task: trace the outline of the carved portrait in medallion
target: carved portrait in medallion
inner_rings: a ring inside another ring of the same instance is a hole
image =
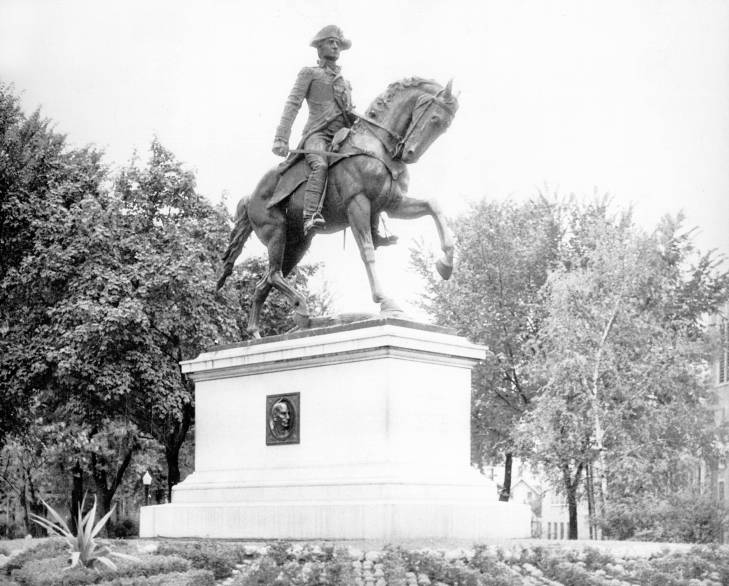
[[[271,395],[266,397],[266,441],[267,445],[286,444],[294,444],[299,443],[299,413],[300,393],[289,393],[291,394]]]

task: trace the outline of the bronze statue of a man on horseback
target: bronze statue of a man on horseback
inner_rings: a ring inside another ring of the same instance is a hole
[[[306,327],[310,320],[304,297],[286,281],[286,277],[302,258],[316,233],[331,233],[350,227],[364,263],[374,301],[385,314],[399,311],[397,305],[385,295],[375,270],[374,248],[395,243],[396,238],[380,236],[378,229],[379,214],[385,210],[390,217],[406,219],[430,215],[435,221],[443,254],[435,266],[444,280],[450,277],[453,260],[453,240],[445,219],[434,201],[407,197],[408,179],[407,164],[416,162],[438,136],[448,128],[458,108],[450,83],[444,88],[432,80],[409,78],[391,84],[361,116],[352,109],[350,84],[342,77],[337,61],[341,51],[351,48],[351,43],[337,26],[329,25],[321,30],[310,43],[317,51],[319,59],[316,67],[304,67],[299,73],[287,101],[274,139],[273,152],[288,159],[264,175],[252,194],[239,202],[228,248],[223,256],[224,266],[217,288],[221,288],[252,231],[268,249],[269,266],[262,279],[256,284],[249,316],[248,333],[258,338],[261,308],[271,289],[276,288],[293,303],[297,326]],[[304,100],[308,104],[309,115],[299,146],[289,152],[291,127]]]

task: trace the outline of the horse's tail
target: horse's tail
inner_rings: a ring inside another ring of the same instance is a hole
[[[251,234],[253,229],[248,214],[248,198],[244,198],[238,205],[235,224],[231,233],[229,245],[222,258],[223,262],[223,270],[217,282],[216,289],[219,290],[224,284],[227,278],[232,272],[235,261],[240,254],[245,243]]]

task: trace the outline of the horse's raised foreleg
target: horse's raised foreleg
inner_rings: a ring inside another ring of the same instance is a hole
[[[453,270],[453,262],[454,246],[453,235],[439,206],[434,200],[426,199],[418,199],[404,196],[395,208],[387,209],[388,215],[393,218],[402,219],[412,219],[430,215],[434,220],[444,256],[436,262],[436,268],[441,277],[446,280],[450,278]]]
[[[375,269],[375,252],[372,239],[371,222],[371,207],[369,199],[361,193],[350,200],[347,209],[348,221],[365,267],[371,290],[373,302],[380,304],[382,312],[400,312],[400,308],[390,299],[385,296]]]

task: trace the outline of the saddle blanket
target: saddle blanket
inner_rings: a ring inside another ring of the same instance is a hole
[[[310,170],[309,166],[305,159],[302,157],[292,164],[286,169],[287,162],[283,162],[284,170],[278,182],[273,195],[267,204],[267,208],[273,207],[286,199],[295,192],[298,187],[307,180]]]

